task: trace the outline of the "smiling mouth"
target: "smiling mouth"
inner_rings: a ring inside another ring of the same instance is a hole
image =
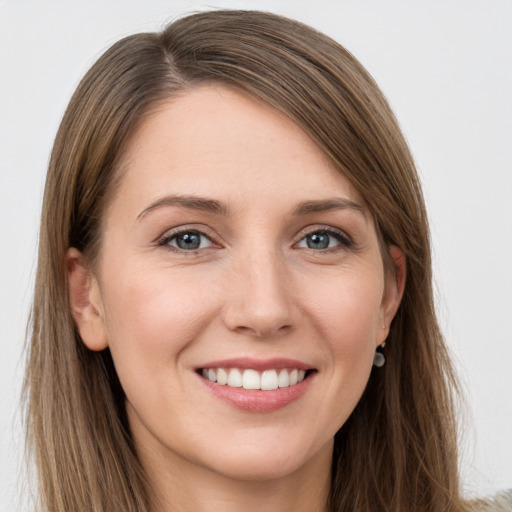
[[[235,388],[242,388],[248,390],[259,390],[268,391],[295,386],[309,377],[316,370],[308,370],[293,368],[270,369],[262,371],[258,371],[254,369],[222,368],[202,368],[197,371],[203,378],[219,385]]]

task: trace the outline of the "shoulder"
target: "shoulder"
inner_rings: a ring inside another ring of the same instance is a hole
[[[475,501],[471,504],[473,505],[471,510],[474,512],[512,512],[512,489],[502,492],[491,498],[478,500]]]

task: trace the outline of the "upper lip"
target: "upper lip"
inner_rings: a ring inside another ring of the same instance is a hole
[[[237,368],[242,370],[247,369],[253,369],[259,371],[263,371],[271,369],[282,369],[287,368],[289,369],[310,370],[314,368],[310,365],[298,360],[287,358],[280,358],[260,359],[254,358],[243,357],[239,358],[234,358],[212,361],[208,362],[203,365],[198,367],[198,369],[221,368]]]

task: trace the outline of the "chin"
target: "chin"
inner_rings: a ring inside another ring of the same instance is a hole
[[[258,482],[266,482],[274,480],[281,480],[299,471],[305,465],[306,461],[294,456],[280,458],[282,457],[260,457],[256,459],[252,459],[237,457],[225,457],[223,463],[218,465],[219,467],[213,468],[217,473],[231,480]]]
[[[265,443],[255,439],[253,443],[242,446],[238,445],[224,446],[222,452],[211,453],[209,458],[212,464],[206,464],[217,473],[227,478],[240,481],[268,481],[282,479],[295,474],[307,466],[319,464],[323,466],[331,464],[333,440],[329,440],[321,449],[305,451],[303,446],[289,443],[284,440],[278,443]]]

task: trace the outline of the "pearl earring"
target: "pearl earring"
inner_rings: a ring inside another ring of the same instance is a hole
[[[373,366],[380,368],[384,366],[386,361],[386,359],[384,355],[380,350],[379,352],[379,348],[383,349],[385,345],[384,341],[376,350],[374,356]]]

